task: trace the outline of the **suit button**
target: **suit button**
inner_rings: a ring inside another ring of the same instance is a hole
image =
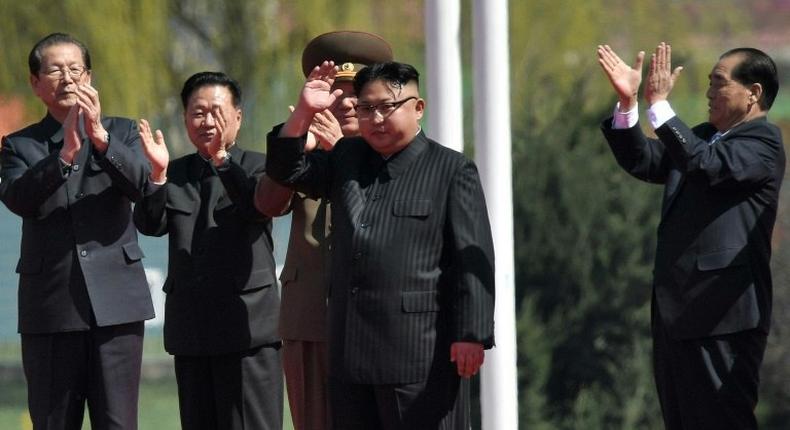
[[[80,165],[78,164],[73,164],[72,167],[72,171],[79,171],[80,167]]]
[[[364,223],[364,222],[360,224],[360,228],[365,229],[371,226],[371,223]]]
[[[80,199],[81,199],[85,197],[85,193],[84,192],[80,192],[75,195],[75,198]]]
[[[88,253],[86,250],[82,250],[81,249],[80,254],[82,257],[86,257]]]
[[[359,288],[358,287],[354,287],[350,290],[350,294],[352,295],[356,295],[359,290]]]

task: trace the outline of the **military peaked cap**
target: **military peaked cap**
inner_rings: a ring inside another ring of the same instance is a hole
[[[329,60],[334,61],[339,70],[336,76],[336,80],[352,80],[358,71],[367,66],[374,63],[392,61],[393,57],[391,46],[381,37],[371,33],[356,31],[336,31],[319,35],[310,41],[305,48],[302,55],[302,67],[304,75],[308,76],[314,67],[319,65],[324,61]]]

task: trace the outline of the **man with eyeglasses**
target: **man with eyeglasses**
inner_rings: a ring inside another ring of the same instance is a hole
[[[0,156],[0,198],[11,211],[23,218],[20,258],[16,270],[20,277],[18,301],[23,364],[28,386],[28,406],[34,429],[81,429],[86,400],[92,429],[137,429],[138,392],[145,320],[154,316],[130,205],[141,198],[151,170],[141,151],[136,123],[128,119],[102,116],[98,90],[91,86],[91,58],[85,45],[68,34],[53,33],[38,41],[29,54],[30,85],[48,111],[41,121],[4,138]]]
[[[329,269],[330,206],[327,199],[312,198],[300,192],[294,192],[289,207],[267,211],[268,194],[263,179],[259,184],[256,202],[262,212],[274,217],[290,210],[292,215],[289,243],[284,265],[280,277],[282,284],[282,301],[279,325],[279,332],[283,340],[283,365],[290,408],[295,430],[322,430],[330,428],[328,401],[327,288]],[[308,43],[302,53],[302,69],[305,77],[326,59],[333,59],[341,66],[332,88],[343,90],[341,94],[329,108],[315,115],[310,126],[311,140],[319,146],[318,150],[330,150],[342,136],[358,136],[359,124],[355,109],[357,97],[353,87],[354,76],[363,68],[372,63],[392,60],[393,56],[390,44],[375,34],[357,31],[334,31],[319,35]]]
[[[327,60],[310,72],[292,116],[268,135],[267,171],[272,178],[309,195],[328,197],[332,203],[332,254],[329,299],[330,401],[333,426],[344,429],[469,429],[469,378],[478,372],[484,358],[484,349],[493,347],[494,268],[493,246],[483,192],[474,162],[426,137],[419,125],[426,103],[419,95],[418,72],[410,65],[394,62],[371,64],[355,76],[354,87],[359,99],[356,107],[361,137],[341,138],[331,152],[305,152],[306,135],[314,115],[330,106],[341,93],[331,89],[339,69]]]

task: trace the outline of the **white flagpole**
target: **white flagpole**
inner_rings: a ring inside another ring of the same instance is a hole
[[[428,136],[445,146],[460,152],[463,151],[463,128],[462,89],[460,51],[460,7],[459,0],[428,0],[425,4],[425,26],[426,42],[427,96]]]
[[[495,338],[497,346],[486,353],[485,362],[481,372],[481,393],[482,429],[489,430],[518,429],[518,406],[516,334],[514,276],[513,209],[512,199],[509,54],[508,21],[508,0],[475,0],[473,4],[474,74],[474,92],[475,114],[474,128],[476,160],[487,201],[495,248],[496,282]]]

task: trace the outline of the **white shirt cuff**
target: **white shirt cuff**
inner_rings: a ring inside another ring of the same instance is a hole
[[[632,109],[627,112],[620,112],[619,109],[620,103],[618,102],[615,107],[613,116],[613,120],[612,129],[626,129],[631,128],[638,123],[638,103],[636,103]]]
[[[670,119],[676,116],[676,114],[670,106],[668,101],[663,100],[658,102],[657,102],[650,106],[647,111],[649,121],[654,130],[656,129],[665,123]]]

